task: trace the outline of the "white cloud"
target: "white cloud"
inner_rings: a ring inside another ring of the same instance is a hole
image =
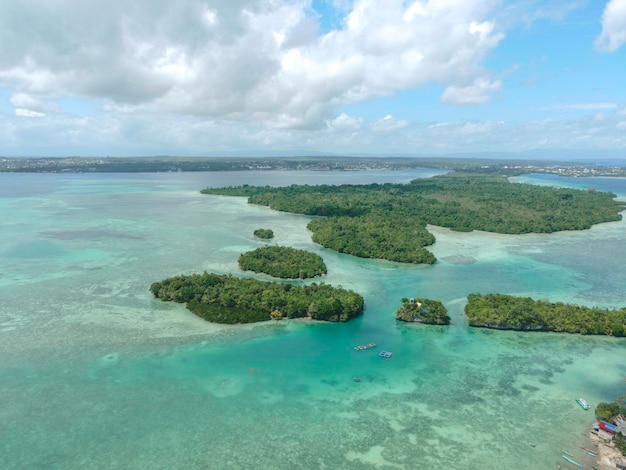
[[[377,121],[372,124],[372,130],[377,131],[381,131],[386,132],[407,127],[409,123],[408,121],[395,119],[392,115],[388,115],[383,118]]]
[[[402,121],[390,116],[374,121],[366,121],[343,114],[329,121],[326,126],[304,132],[288,128],[269,128],[262,123],[207,120],[205,116],[182,116],[171,113],[161,113],[157,116],[149,112],[136,111],[128,114],[106,112],[87,118],[55,113],[35,118],[27,112],[23,116],[0,114],[0,155],[84,155],[228,155],[231,151],[246,154],[302,154],[310,151],[356,155],[361,154],[390,154],[395,153],[434,154],[476,152],[519,152],[538,149],[574,148],[580,151],[604,149],[626,152],[626,140],[624,136],[626,121],[618,111],[606,113],[604,120],[596,120],[594,115],[565,119],[552,119],[524,122],[479,121],[413,122]]]
[[[484,103],[490,100],[492,94],[501,89],[502,85],[501,80],[491,80],[487,78],[480,78],[475,80],[472,84],[465,86],[459,86],[455,85],[447,87],[440,100],[445,103],[464,105],[475,105]]]
[[[328,128],[334,130],[357,130],[362,126],[363,120],[354,118],[344,113],[343,113],[338,116],[332,120],[328,122]]]
[[[205,116],[219,120],[261,122],[270,127],[312,129],[323,127],[339,104],[353,103],[436,82],[469,95],[476,80],[493,83],[480,63],[504,36],[492,17],[499,0],[425,1],[408,4],[403,0],[358,0],[340,3],[347,11],[342,27],[321,35],[308,0],[239,0],[235,2],[213,2],[210,9],[203,0],[172,2],[149,0],[96,0],[89,2],[34,0],[3,0],[0,15],[0,84],[13,89],[19,94],[36,95],[42,102],[53,97],[73,96],[97,98],[114,106],[133,107],[138,110]],[[482,85],[479,98],[474,90],[474,102],[485,102],[496,88]]]
[[[612,52],[620,48],[626,41],[626,0],[609,0],[605,7],[601,21],[602,27],[602,31],[599,37],[597,37],[594,44],[597,49],[606,52]]]
[[[15,110],[15,114],[16,116],[25,117],[44,117],[45,115],[46,114],[40,112],[34,111],[28,109],[20,108],[16,108]]]

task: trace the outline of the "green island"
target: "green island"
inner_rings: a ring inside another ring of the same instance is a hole
[[[354,291],[328,285],[323,283],[300,286],[283,283],[261,281],[250,278],[241,278],[204,272],[203,274],[182,275],[152,283],[150,290],[154,296],[164,301],[186,303],[189,310],[198,316],[212,322],[229,324],[258,322],[272,319],[308,317],[312,319],[332,322],[349,320],[361,314],[364,307],[363,297]]]
[[[320,255],[303,250],[280,246],[266,246],[241,254],[238,261],[239,265],[242,270],[264,273],[274,277],[286,279],[305,279],[323,275],[327,273],[327,267]]]
[[[444,305],[438,300],[431,300],[419,297],[407,299],[403,297],[402,302],[396,313],[396,319],[401,321],[440,325],[450,325],[450,318]]]
[[[275,236],[274,235],[273,231],[270,229],[265,229],[259,228],[261,229],[256,229],[253,233],[254,236],[258,238],[265,239],[271,239]]]
[[[547,331],[573,333],[589,335],[610,335],[618,337],[626,336],[626,307],[616,310],[593,307],[586,307],[559,302],[553,303],[543,300],[536,301],[528,297],[519,297],[501,294],[470,294],[465,309],[465,314],[470,326],[497,329],[504,329],[524,331]]]
[[[330,185],[294,185],[286,187],[263,187],[245,186],[222,188],[206,188],[200,192],[206,194],[236,196],[247,196],[249,203],[267,206],[276,210],[322,217],[312,220],[307,226],[313,233],[313,241],[327,248],[359,257],[383,259],[396,262],[433,264],[437,259],[426,247],[435,243],[435,237],[425,228],[429,224],[466,232],[477,230],[506,234],[549,233],[558,231],[587,229],[595,224],[619,220],[626,204],[615,200],[616,195],[591,189],[583,190],[512,183],[504,176],[455,172],[428,178],[414,180],[408,184]]]

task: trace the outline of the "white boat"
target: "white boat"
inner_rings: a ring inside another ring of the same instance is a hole
[[[585,399],[578,397],[580,398],[576,398],[576,400],[581,407],[586,410],[590,409],[591,407],[591,406]]]

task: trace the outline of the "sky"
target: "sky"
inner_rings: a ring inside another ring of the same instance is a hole
[[[626,158],[626,0],[132,0],[1,0],[0,5],[0,156],[171,156],[288,155],[499,155],[518,154],[595,159]]]

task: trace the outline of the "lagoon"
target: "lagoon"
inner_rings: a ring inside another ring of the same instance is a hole
[[[0,451],[4,468],[242,468],[436,468],[529,469],[554,467],[564,448],[588,464],[579,451],[594,415],[581,409],[574,399],[582,395],[593,405],[626,393],[626,339],[558,334],[468,329],[462,314],[466,295],[473,292],[499,292],[602,307],[624,307],[623,287],[626,283],[626,221],[597,225],[590,230],[552,234],[511,236],[476,232],[462,234],[431,226],[437,241],[431,248],[440,262],[428,267],[354,258],[313,245],[305,225],[311,218],[248,205],[244,198],[200,195],[205,186],[404,182],[438,173],[430,170],[350,172],[244,172],[108,174],[0,174],[0,299]],[[367,305],[363,316],[344,325],[290,321],[240,326],[213,325],[193,316],[183,306],[154,300],[148,290],[151,282],[175,275],[205,271],[236,274],[239,254],[265,244],[251,234],[258,227],[274,229],[274,243],[312,251],[322,256],[329,269],[326,282],[360,292]],[[453,320],[450,327],[398,324],[393,317],[404,296],[441,299]],[[626,198],[626,180],[614,178],[568,178],[528,174],[517,181],[611,190]],[[355,352],[354,346],[374,342],[379,347]],[[391,359],[378,358],[380,348],[394,353]]]

